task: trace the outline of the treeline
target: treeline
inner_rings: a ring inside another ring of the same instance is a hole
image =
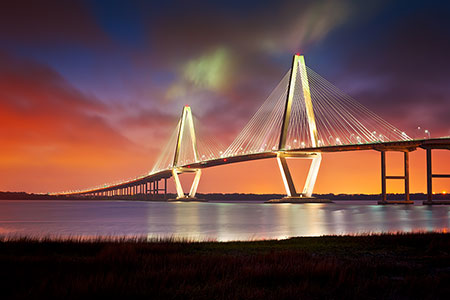
[[[66,200],[73,199],[80,199],[83,197],[75,196],[59,196],[47,194],[38,194],[22,192],[0,192],[0,200],[57,200],[68,199]]]
[[[213,201],[266,201],[272,199],[279,199],[286,196],[282,194],[255,194],[233,193],[229,194],[215,193],[210,193],[208,194],[197,194],[197,198]],[[380,200],[381,196],[380,194],[334,194],[330,193],[328,194],[314,194],[313,196],[317,198],[335,200]],[[410,200],[426,200],[427,195],[423,193],[415,193],[410,195]],[[404,194],[396,194],[392,193],[387,195],[387,200],[404,200]],[[450,194],[433,194],[433,200],[450,200]]]
[[[0,192],[0,200],[106,200],[120,200],[163,201],[166,199],[171,199],[177,196],[174,194],[169,194],[165,195],[161,194],[156,196],[139,194],[130,196],[77,196],[61,195],[37,194],[22,192]],[[199,193],[196,198],[212,201],[264,201],[283,198],[286,195],[280,194],[257,194],[235,193],[213,193],[203,194]],[[329,199],[334,201],[347,200],[365,200],[369,201],[378,200],[382,197],[376,194],[333,194],[314,194],[315,197],[323,199]],[[410,200],[426,200],[426,194],[421,193],[410,194]],[[450,200],[450,194],[433,194],[433,200]],[[387,194],[387,200],[404,200],[404,195],[402,194]]]

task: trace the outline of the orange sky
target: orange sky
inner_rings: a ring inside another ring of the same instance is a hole
[[[432,137],[450,136],[449,116],[450,26],[445,1],[419,1],[413,5],[394,1],[382,1],[369,5],[364,1],[258,1],[212,1],[200,6],[184,1],[178,5],[161,1],[127,1],[127,5],[114,1],[105,6],[95,1],[69,1],[49,0],[24,4],[17,1],[3,1],[0,11],[0,191],[53,192],[82,189],[133,178],[149,172],[175,126],[183,106],[189,103],[195,115],[225,147],[232,142],[289,68],[293,53],[304,53],[307,64],[339,88],[413,138],[424,138],[426,128]],[[380,193],[380,153],[367,151],[324,155],[315,189],[315,193]],[[200,192],[283,193],[283,186],[276,161],[272,159],[211,168],[204,171],[199,187]],[[424,150],[411,153],[411,192],[426,192]],[[436,173],[450,173],[450,151],[436,151],[433,162]],[[306,160],[290,161],[299,191],[306,174]],[[401,174],[403,170],[401,154],[388,153],[388,174]],[[450,191],[450,179],[434,179],[434,192]],[[404,192],[402,183],[389,181],[388,192]]]
[[[16,61],[6,56],[1,57],[6,68],[0,71],[0,191],[54,192],[86,188],[130,178],[148,173],[173,127],[172,123],[163,119],[145,122],[146,130],[137,134],[126,126],[120,131],[98,115],[118,113],[112,108],[106,107],[99,101],[89,99],[69,86],[57,73],[38,65]],[[315,190],[316,193],[380,193],[380,154],[374,151],[324,154]],[[271,159],[211,168],[204,171],[199,187],[199,192],[283,193],[283,187],[276,161]],[[411,153],[411,192],[426,192],[425,153],[422,149]],[[436,173],[450,173],[450,151],[434,151],[433,164]],[[299,190],[306,175],[308,160],[289,160]],[[401,153],[388,153],[388,174],[403,174],[403,162]],[[434,192],[450,191],[450,181],[445,179],[434,179]],[[402,183],[389,181],[388,192],[402,193],[404,189]],[[233,139],[229,132],[223,139]],[[151,137],[143,140],[142,135]],[[170,180],[171,192],[174,185]],[[27,69],[20,70],[21,65]]]
[[[136,176],[145,173],[153,163],[145,153],[138,153],[132,150],[128,151],[123,150],[115,151],[106,149],[100,145],[96,147],[82,147],[78,144],[74,143],[65,148],[74,150],[54,155],[48,149],[44,149],[40,146],[30,149],[25,146],[22,153],[16,153],[15,158],[1,161],[1,191],[52,192],[85,188]],[[315,190],[316,193],[380,193],[380,153],[373,151],[324,154]],[[203,171],[198,192],[247,193],[284,193],[283,185],[275,158],[215,167]],[[411,193],[426,192],[426,179],[425,150],[418,150],[410,154]],[[450,151],[436,150],[433,156],[434,173],[450,173]],[[302,184],[306,176],[308,160],[290,159],[289,163],[298,189],[302,189]],[[401,153],[389,152],[387,158],[388,166],[387,171],[389,175],[401,175],[403,171],[403,158]],[[450,183],[448,179],[434,179],[433,192],[450,191]],[[403,182],[392,180],[387,184],[388,192],[403,193]],[[191,175],[183,175],[182,179],[184,186],[190,183]],[[174,192],[173,180],[169,179],[169,190]],[[6,155],[2,146],[1,157],[13,157],[9,154]]]
[[[362,152],[351,152],[331,154],[324,154],[321,167],[315,187],[315,193],[381,193],[380,166],[380,153],[375,151],[364,151]],[[199,187],[199,192],[241,192],[264,193],[284,193],[283,184],[275,158],[258,161],[248,162],[212,168],[205,170]],[[418,150],[410,154],[410,170],[411,182],[410,189],[411,193],[420,192],[426,192],[426,167],[424,150]],[[290,159],[289,164],[296,182],[297,189],[301,190],[307,172],[308,160]],[[434,161],[433,165],[435,173],[450,173],[450,151],[438,150],[432,153]],[[387,156],[387,169],[388,175],[403,175],[403,153],[389,152]],[[433,191],[438,192],[450,190],[450,179],[434,179]],[[400,193],[404,191],[403,182],[395,180],[389,180],[387,186],[388,192]]]

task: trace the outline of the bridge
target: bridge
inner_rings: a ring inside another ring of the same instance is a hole
[[[450,174],[433,174],[431,165],[433,148],[450,150],[450,137],[412,139],[406,134],[341,91],[307,66],[303,55],[295,54],[291,68],[229,147],[223,147],[213,138],[203,133],[189,106],[183,107],[181,117],[167,144],[150,172],[137,178],[85,190],[60,193],[66,195],[93,196],[113,196],[146,195],[158,199],[166,199],[167,191],[167,180],[173,177],[175,183],[178,201],[194,201],[202,170],[206,168],[248,161],[273,158],[277,160],[287,197],[272,202],[328,202],[312,197],[323,154],[333,152],[375,150],[381,153],[381,199],[378,204],[412,204],[409,195],[409,153],[419,148],[425,149],[427,154],[427,199],[423,204],[447,204],[432,199],[432,178],[450,178]],[[311,162],[304,186],[301,192],[297,191],[287,162],[289,158],[307,159]],[[387,151],[399,151],[404,153],[404,175],[386,176],[386,155]],[[401,201],[387,201],[386,180],[404,180],[405,192],[405,199]],[[186,173],[195,173],[189,193],[185,193],[180,181],[180,175]]]

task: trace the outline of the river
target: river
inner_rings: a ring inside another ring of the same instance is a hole
[[[281,239],[297,236],[311,236],[391,232],[434,231],[447,231],[450,227],[450,206],[396,205],[382,206],[373,201],[341,201],[331,204],[266,204],[259,202],[244,202],[220,203],[216,202],[198,203],[181,203],[126,201],[22,201],[18,200],[8,201],[2,200],[0,204],[0,235],[11,237],[49,237],[54,238],[83,237],[140,236],[152,238],[166,237],[183,238],[194,240],[215,240],[219,241],[242,240]]]

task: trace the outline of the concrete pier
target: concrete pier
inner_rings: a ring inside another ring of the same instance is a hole
[[[414,202],[410,200],[409,183],[410,182],[409,177],[409,152],[412,149],[408,149],[398,150],[397,149],[393,151],[402,151],[404,154],[404,175],[398,176],[386,176],[386,150],[380,151],[381,155],[381,175],[382,195],[382,199],[377,203],[381,205],[398,204],[414,204]],[[404,200],[387,200],[386,183],[386,179],[404,180],[405,198]]]
[[[299,204],[312,203],[332,203],[334,202],[328,199],[323,199],[312,197],[283,197],[285,198],[277,199],[272,199],[265,202],[266,203],[295,203]]]
[[[207,202],[209,201],[205,199],[201,199],[189,197],[185,197],[183,198],[176,198],[168,199],[167,202]]]
[[[450,150],[450,146],[446,145],[444,146],[436,147],[423,147],[426,151],[427,173],[427,200],[422,202],[425,205],[450,205],[450,201],[448,200],[433,200],[432,197],[433,193],[432,188],[433,184],[433,178],[446,178],[450,179],[450,174],[433,174],[432,167],[432,149],[443,149]]]

